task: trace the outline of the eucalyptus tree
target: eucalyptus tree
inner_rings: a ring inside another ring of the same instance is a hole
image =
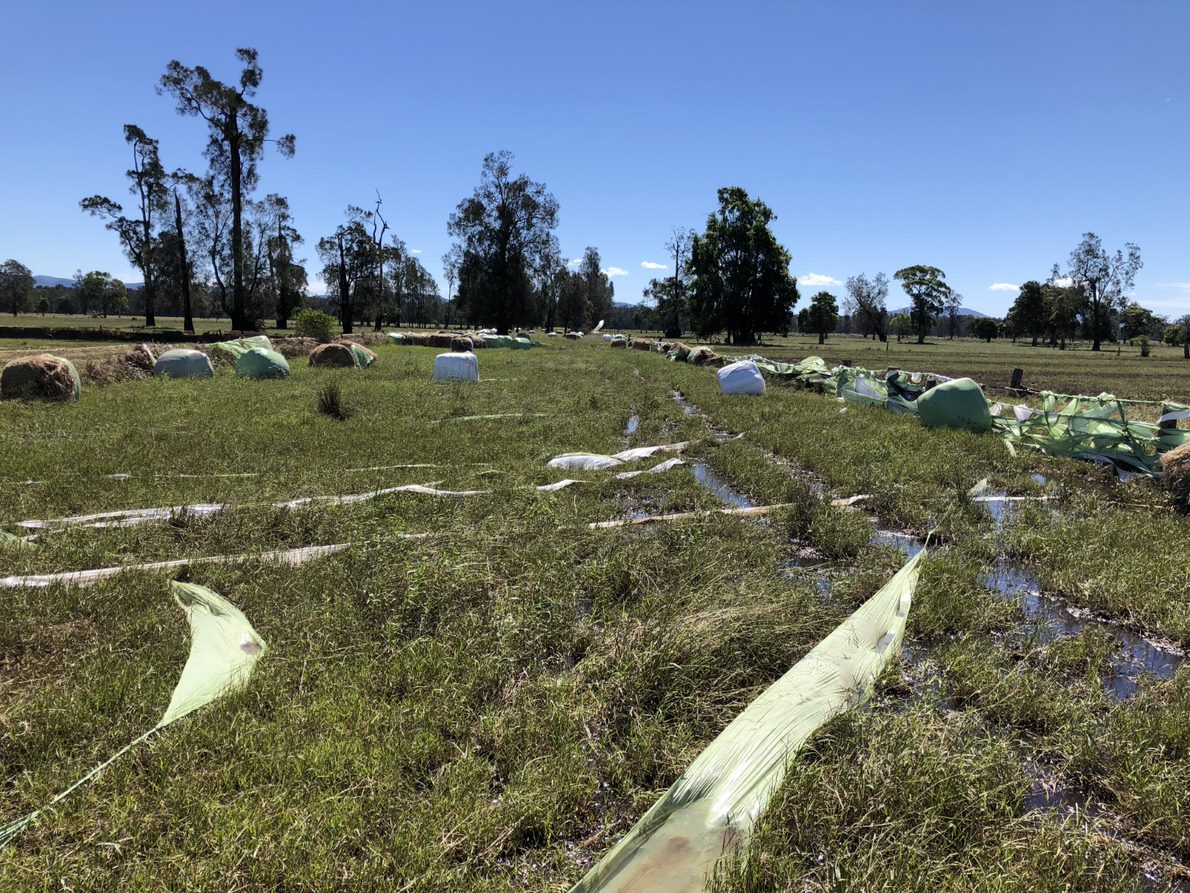
[[[208,126],[208,140],[205,155],[210,165],[212,183],[227,194],[230,206],[231,308],[232,328],[248,329],[254,321],[248,318],[248,292],[245,285],[244,220],[245,202],[258,184],[258,167],[268,143],[274,142],[283,156],[290,157],[294,154],[295,138],[291,133],[271,141],[267,111],[253,102],[263,76],[255,48],[236,49],[236,59],[244,65],[237,83],[227,84],[214,78],[204,66],[186,67],[176,60],[170,61],[159,83],[159,91],[174,97],[179,115],[202,118]]]
[[[158,218],[167,215],[169,208],[169,190],[165,171],[160,161],[158,141],[151,138],[137,125],[125,124],[124,137],[132,152],[132,167],[125,173],[130,181],[129,190],[136,199],[135,214],[125,215],[123,206],[111,198],[95,195],[82,199],[80,205],[84,211],[107,220],[106,227],[117,234],[128,258],[142,273],[146,326],[155,326],[156,286],[154,272],[154,244]]]
[[[911,318],[917,333],[917,344],[924,344],[932,322],[944,309],[952,291],[945,281],[945,273],[939,268],[927,265],[915,265],[898,270],[893,277],[900,281],[905,292],[911,299]]]
[[[1126,294],[1133,286],[1136,275],[1143,266],[1139,247],[1133,243],[1127,243],[1113,254],[1103,247],[1102,240],[1094,232],[1088,232],[1070,255],[1067,275],[1086,300],[1092,341],[1091,351],[1099,351],[1101,343],[1113,314],[1123,309],[1126,302]]]

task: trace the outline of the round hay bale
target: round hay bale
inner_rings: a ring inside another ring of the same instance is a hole
[[[475,333],[471,333],[466,336],[472,343],[472,350],[486,348],[489,346],[484,336]]]
[[[0,374],[0,399],[11,399],[59,401],[78,400],[81,390],[78,372],[70,360],[47,354],[39,354],[15,359],[7,363]]]
[[[451,333],[445,333],[440,332],[428,335],[428,342],[429,346],[437,348],[447,349],[451,348],[453,340],[456,336]]]
[[[629,343],[629,348],[636,350],[649,351],[653,349],[653,344],[652,340],[643,338],[633,338]]]
[[[330,343],[317,346],[309,355],[309,366],[314,367],[328,367],[349,368],[358,366],[356,357],[349,345],[342,343]]]
[[[628,345],[627,340],[620,338],[613,338],[609,343],[610,348],[615,348],[626,349]]]
[[[1182,512],[1190,512],[1190,442],[1187,442],[1161,455],[1162,481],[1164,486],[1178,510]]]
[[[124,356],[124,363],[131,368],[140,370],[146,373],[152,372],[156,362],[156,358],[151,348],[148,344],[142,343]]]
[[[154,367],[154,374],[172,378],[211,378],[214,374],[210,358],[204,353],[198,350],[178,348],[165,351],[157,360]]]
[[[450,351],[459,353],[472,351],[474,345],[471,338],[466,336],[457,336],[451,339]]]
[[[686,361],[698,366],[708,365],[719,356],[709,347],[701,346],[690,351]]]

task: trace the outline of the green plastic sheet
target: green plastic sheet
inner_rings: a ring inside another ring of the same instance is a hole
[[[5,845],[34,821],[92,779],[118,758],[177,720],[245,684],[267,646],[240,610],[212,590],[193,584],[170,582],[175,599],[185,614],[191,630],[191,646],[189,655],[165,712],[157,725],[125,746],[37,810],[0,827],[0,846]]]
[[[255,348],[261,348],[272,351],[274,346],[266,335],[259,335],[214,343],[210,346],[229,352],[238,359],[247,352]]]
[[[272,350],[260,347],[254,347],[245,352],[236,360],[235,367],[236,374],[241,377],[256,380],[288,377],[290,370],[288,363],[284,356]]]
[[[879,591],[759,697],[704,750],[670,789],[573,889],[572,893],[688,893],[704,890],[706,878],[720,857],[741,853],[760,814],[782,782],[790,759],[816,730],[836,716],[864,702],[889,660],[898,654],[924,551],[919,552]]]
[[[353,342],[346,342],[359,367],[365,368],[374,363],[376,358],[371,352],[360,345]]]

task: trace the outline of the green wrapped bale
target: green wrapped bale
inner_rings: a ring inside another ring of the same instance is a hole
[[[250,350],[258,348],[273,351],[273,345],[266,335],[258,335],[232,340],[212,343],[211,347],[223,350],[233,355],[237,360]]]
[[[947,427],[982,432],[991,431],[992,419],[986,398],[980,386],[970,378],[960,378],[940,384],[922,394],[915,402],[922,424],[928,427]]]
[[[259,347],[254,347],[243,353],[235,363],[235,372],[240,377],[257,380],[288,377],[291,372],[287,361],[283,356],[275,351]]]
[[[376,362],[377,358],[376,353],[363,345],[353,342],[343,342],[348,346],[360,368],[366,368]]]

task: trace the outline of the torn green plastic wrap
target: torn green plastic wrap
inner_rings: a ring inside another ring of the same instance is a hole
[[[211,343],[211,347],[223,350],[231,354],[237,359],[250,350],[256,348],[262,348],[266,350],[273,350],[273,346],[269,338],[264,335],[258,335],[231,340]]]
[[[165,712],[157,725],[122,748],[36,811],[0,826],[0,847],[6,844],[36,819],[96,776],[118,758],[170,724],[226,694],[245,685],[267,646],[240,610],[218,594],[202,586],[171,581],[171,588],[178,604],[185,613],[191,630],[191,646],[189,655]]]
[[[1095,461],[1113,465],[1121,476],[1136,474],[1157,477],[1161,476],[1160,455],[1190,440],[1190,430],[1128,420],[1125,402],[1105,392],[1095,397],[1071,396],[1042,392],[1042,407],[1013,406],[1013,417],[1002,416],[1003,407],[993,407],[993,429],[1002,436],[1011,449],[1021,446],[1037,449],[1051,455]],[[1164,403],[1162,418],[1169,425],[1190,414],[1181,404]]]
[[[720,858],[741,853],[760,814],[781,785],[790,760],[816,730],[836,716],[864,702],[887,663],[898,654],[924,550],[918,553],[879,591],[760,696],[703,751],[670,789],[573,889],[573,893],[687,893],[704,890],[708,876]]]

